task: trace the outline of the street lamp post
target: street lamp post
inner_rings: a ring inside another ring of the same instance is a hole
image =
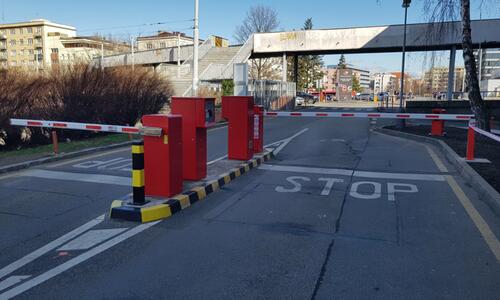
[[[400,91],[400,95],[399,112],[403,111],[404,92],[405,62],[406,41],[407,23],[407,12],[409,5],[410,7],[411,0],[403,0],[402,6],[405,10],[404,27],[403,39],[402,56],[402,69],[401,74]],[[403,128],[405,124],[404,120],[402,118],[398,124],[398,127]]]
[[[194,27],[194,34],[193,57],[193,66],[192,70],[193,74],[192,81],[192,96],[197,96],[198,84],[198,59],[199,37],[199,23],[198,19],[199,9],[199,0],[195,0],[195,4]]]

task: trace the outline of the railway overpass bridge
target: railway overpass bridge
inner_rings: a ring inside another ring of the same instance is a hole
[[[403,29],[404,25],[394,25],[310,30],[263,33],[257,33],[251,36],[245,44],[231,47],[226,51],[218,49],[208,40],[200,46],[200,58],[199,79],[206,81],[214,81],[233,78],[233,64],[238,63],[244,63],[253,58],[283,57],[283,79],[285,79],[287,56],[293,56],[296,64],[298,56],[318,54],[377,53],[402,52]],[[461,49],[462,39],[462,31],[461,22],[407,24],[407,42],[406,51],[427,51],[450,50],[450,70],[454,70],[456,49]],[[157,67],[174,79],[174,85],[183,83],[182,88],[187,91],[175,93],[186,95],[190,87],[188,82],[192,76],[192,46],[185,46],[180,49],[174,48],[146,51],[136,54],[134,60],[136,65],[149,65]],[[487,19],[471,21],[473,44],[475,48],[493,48],[500,47],[500,30],[494,30],[500,27],[500,19]],[[133,63],[129,53],[121,56],[104,57],[103,66],[129,65]],[[448,78],[453,82],[453,71]]]

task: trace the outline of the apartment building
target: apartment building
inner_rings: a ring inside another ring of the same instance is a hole
[[[137,45],[138,51],[144,51],[149,50],[160,49],[179,46],[190,45],[194,44],[194,38],[187,36],[183,33],[179,32],[174,32],[160,31],[157,35],[151,36],[137,37]]]
[[[376,73],[372,75],[373,85],[373,89],[375,94],[381,93],[383,92],[387,92],[391,93],[394,92],[396,85],[396,76],[392,74],[384,73]]]
[[[325,90],[335,90],[338,83],[337,79],[338,75],[338,69],[336,65],[328,65],[327,67],[322,69],[323,74],[323,78],[321,82],[322,88]],[[352,70],[352,75],[356,77],[359,81],[361,87],[366,91],[370,90],[370,71],[365,70],[351,67],[347,67],[346,69]]]
[[[52,54],[52,62],[67,65],[78,63],[87,63],[96,57],[126,53],[131,51],[130,45],[123,43],[105,40],[99,37],[90,36],[86,37],[64,37],[60,39],[62,47],[59,51],[58,55]]]
[[[448,67],[433,67],[428,71],[424,73],[425,91],[427,93],[436,93],[447,91],[448,87]],[[464,68],[460,67],[455,69],[455,79],[453,91],[458,92],[463,91],[464,72]]]
[[[0,24],[0,67],[26,67],[43,69],[52,64],[54,55],[58,53],[63,46],[59,40],[62,38],[76,37],[76,29],[71,26],[54,23],[43,19],[39,19],[26,22],[13,23],[9,24]]]
[[[500,90],[500,48],[494,48],[490,49],[480,49],[475,51],[476,62],[478,67],[478,74],[480,82],[480,89],[487,94],[498,94]]]

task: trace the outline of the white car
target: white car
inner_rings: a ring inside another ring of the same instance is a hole
[[[297,96],[295,99],[295,104],[296,106],[300,106],[304,105],[305,101],[305,99],[301,97]]]

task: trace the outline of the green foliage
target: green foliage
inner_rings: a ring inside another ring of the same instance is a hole
[[[230,79],[226,79],[222,80],[222,88],[221,86],[222,92],[222,96],[230,96],[234,95],[234,81]]]
[[[345,56],[342,54],[339,59],[338,68],[341,69],[345,69],[347,66]]]
[[[300,57],[299,56],[298,67],[298,89],[302,90],[306,90],[315,86],[315,82],[323,77],[322,68],[324,64],[322,56],[316,55],[305,55]],[[302,29],[305,30],[309,30],[313,29],[313,25],[312,18],[307,18]],[[293,72],[293,62],[292,65],[289,69]]]
[[[363,90],[363,89],[360,84],[359,79],[358,80],[357,76],[353,75],[352,78],[352,90],[355,92],[362,92]]]

